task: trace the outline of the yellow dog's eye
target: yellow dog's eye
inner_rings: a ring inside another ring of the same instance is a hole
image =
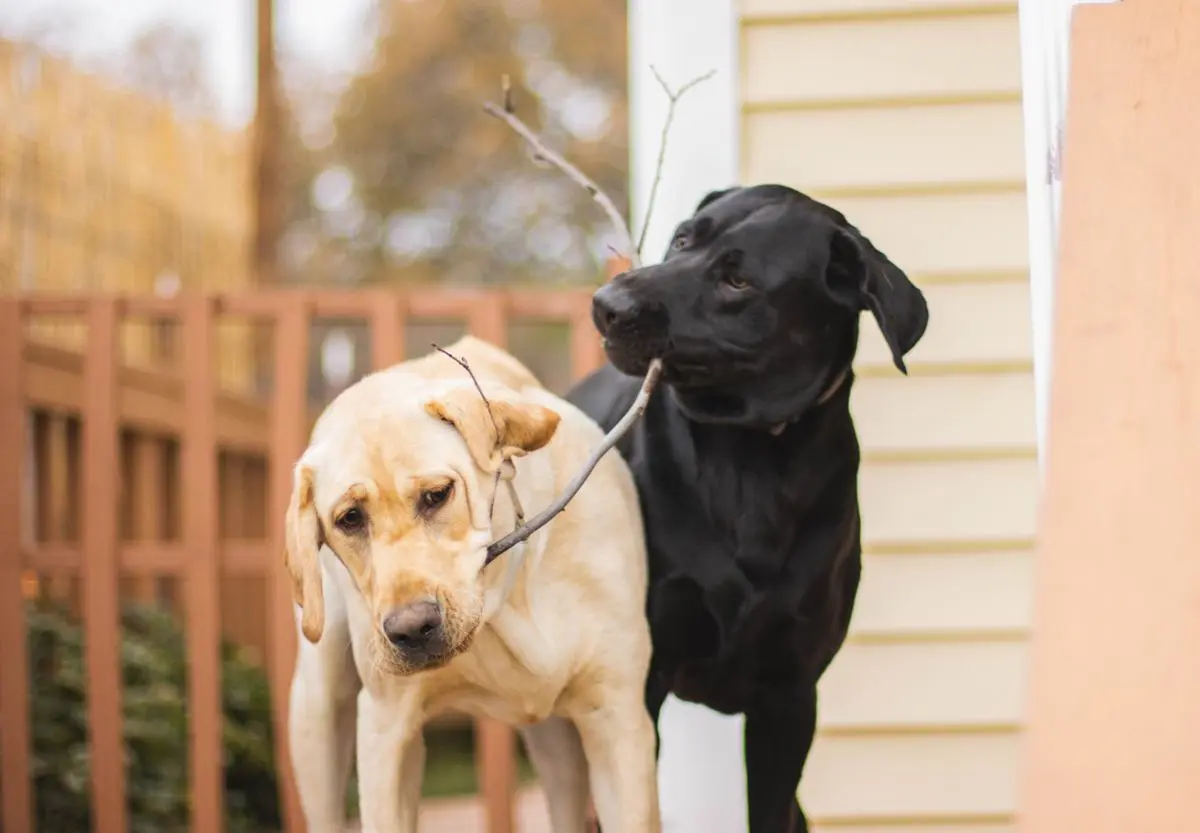
[[[336,519],[335,524],[339,530],[346,534],[354,534],[361,531],[365,527],[366,519],[365,515],[361,509],[357,507],[350,507],[345,511]]]
[[[420,496],[419,507],[422,512],[428,513],[442,506],[449,498],[453,491],[453,483],[448,483],[441,487],[424,491]]]

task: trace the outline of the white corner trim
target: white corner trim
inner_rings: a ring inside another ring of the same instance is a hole
[[[654,66],[673,90],[711,70],[714,76],[687,91],[676,107],[659,189],[642,257],[649,264],[661,259],[674,227],[691,212],[707,191],[736,185],[739,176],[738,23],[735,0],[631,0],[628,5],[629,49],[630,176],[633,229],[635,236],[640,232],[655,171],[668,100],[649,68]]]
[[[631,202],[634,236],[641,230],[656,167],[668,99],[650,69],[652,65],[673,90],[712,69],[713,76],[687,92],[676,107],[660,183],[643,251],[645,263],[660,262],[675,226],[691,214],[701,198],[710,191],[737,185],[739,180],[738,19],[735,0],[632,0],[628,3]],[[661,750],[658,773],[663,833],[743,833],[747,830],[742,717],[729,717],[669,696],[660,717]]]
[[[1115,2],[1111,0],[1019,0],[1019,15],[1025,148],[1032,335],[1035,389],[1035,404],[1039,465],[1044,465],[1051,384],[1053,316],[1058,256],[1058,239],[1061,205],[1061,180],[1064,127],[1067,115],[1071,16],[1075,4]]]

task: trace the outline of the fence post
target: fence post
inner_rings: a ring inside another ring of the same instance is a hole
[[[129,486],[131,491],[132,531],[133,538],[140,543],[152,544],[161,542],[164,538],[165,512],[163,489],[166,463],[164,443],[157,435],[138,433],[133,438],[131,479]],[[158,602],[158,576],[152,572],[134,576],[134,596],[142,603],[153,604]]]
[[[273,559],[267,578],[269,604],[267,620],[269,652],[268,668],[275,725],[275,746],[285,833],[297,833],[303,829],[303,816],[291,767],[288,716],[291,683],[297,646],[292,585],[282,559],[284,548],[284,517],[292,488],[293,467],[306,445],[308,406],[307,396],[309,323],[310,301],[303,295],[292,293],[283,299],[274,323],[274,380],[271,410],[270,484],[269,527]]]
[[[185,583],[190,721],[191,829],[197,833],[219,833],[224,827],[224,800],[220,640],[221,636],[220,565],[218,546],[218,502],[215,367],[215,303],[209,298],[199,295],[184,299],[182,306],[184,404],[184,420],[181,433],[181,470],[186,472],[187,496],[182,502],[182,537],[187,556],[184,579]]]
[[[476,760],[477,776],[485,807],[487,833],[513,833],[515,828],[516,754],[516,738],[513,729],[502,722],[487,718],[479,718],[475,720]],[[501,348],[507,348],[508,309],[507,296],[503,291],[493,291],[478,300],[471,310],[467,328],[471,334]]]
[[[0,781],[3,801],[2,828],[7,833],[29,833],[33,830],[30,767],[29,674],[22,588],[21,515],[22,462],[25,456],[26,420],[23,381],[24,324],[19,301],[13,298],[0,299],[0,441],[7,447],[0,455],[0,656],[4,657],[0,681]]]
[[[592,291],[585,291],[579,293],[573,306],[575,310],[570,319],[570,348],[572,380],[575,383],[604,364],[605,358],[601,340],[592,319]]]
[[[124,833],[128,828],[121,680],[121,622],[118,591],[119,573],[117,541],[118,495],[114,479],[119,471],[118,398],[117,382],[119,319],[117,302],[109,297],[90,301],[87,319],[87,349],[84,360],[82,492],[84,507],[81,539],[86,663],[88,677],[87,712],[90,739],[93,830],[97,833]]]
[[[371,366],[376,371],[385,369],[403,360],[405,353],[405,327],[407,319],[407,302],[402,294],[394,291],[382,290],[373,299],[370,318],[370,334],[372,349]]]

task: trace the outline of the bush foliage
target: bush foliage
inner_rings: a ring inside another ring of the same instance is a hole
[[[132,606],[124,610],[121,655],[130,833],[183,833],[188,830],[189,806],[187,680],[187,658],[182,625],[169,612],[144,606]],[[83,653],[85,634],[80,625],[58,608],[38,604],[28,610],[31,681],[33,771],[38,829],[50,833],[90,830],[90,775],[93,764],[88,747],[86,702],[87,678]],[[227,829],[231,833],[255,833],[280,830],[268,683],[264,672],[236,646],[225,641],[221,646],[224,717],[223,731]],[[103,761],[101,767],[120,763]]]

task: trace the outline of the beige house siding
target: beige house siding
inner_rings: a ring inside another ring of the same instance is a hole
[[[850,640],[821,685],[821,727],[801,791],[818,830],[863,833],[1012,833],[1027,633],[1029,627],[1036,474],[1017,4],[962,0],[740,0],[742,181],[789,183],[840,208],[925,289],[931,310],[930,329],[909,358],[909,378],[894,371],[877,330],[865,320],[853,407],[865,453],[860,483],[864,517],[865,573]]]

